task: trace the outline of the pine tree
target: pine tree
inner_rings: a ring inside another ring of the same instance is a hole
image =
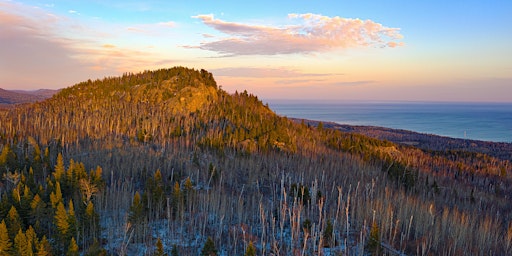
[[[35,231],[32,227],[33,226],[29,226],[26,231],[25,234],[28,246],[32,247],[31,248],[30,251],[35,251],[37,246],[39,242]]]
[[[371,227],[370,232],[370,236],[367,244],[367,248],[373,256],[374,255],[380,255],[381,253],[380,229],[376,222],[374,222]]]
[[[54,223],[57,228],[58,232],[55,236],[55,240],[57,241],[57,245],[56,249],[58,254],[63,254],[67,251],[69,244],[71,235],[70,228],[69,218],[63,203],[59,201],[54,217]]]
[[[68,216],[69,230],[70,235],[76,235],[76,233],[78,229],[78,224],[77,219],[75,215],[74,205],[72,199],[70,199],[69,204]]]
[[[40,241],[36,247],[37,251],[36,254],[38,256],[48,256],[52,255],[51,245],[50,244],[46,237],[47,236],[43,236]]]
[[[245,256],[256,256],[256,249],[253,244],[251,240],[245,252]]]
[[[59,202],[63,202],[62,194],[61,189],[60,183],[58,180],[55,185],[55,191],[50,194],[50,200],[53,208],[56,208],[59,203]]]
[[[163,245],[161,240],[162,239],[158,238],[156,243],[156,247],[155,251],[153,255],[156,256],[167,256],[167,255],[164,251]]]
[[[332,241],[333,243],[333,226],[330,220],[328,220],[323,234],[324,241],[324,245],[325,247],[329,247],[333,246]]]
[[[171,252],[171,256],[179,256],[179,254],[178,249],[176,245],[173,245]]]
[[[56,181],[60,181],[64,174],[65,174],[65,170],[63,157],[61,153],[59,153],[57,157],[57,162],[55,166],[53,175]]]
[[[32,245],[31,245],[26,236],[20,228],[14,240],[14,244],[18,255],[26,256],[30,256],[33,255]]]
[[[12,248],[12,242],[10,241],[7,229],[5,222],[5,220],[2,220],[1,224],[0,222],[0,255],[8,255]]]
[[[12,238],[16,236],[19,230],[21,230],[22,226],[22,222],[20,217],[15,207],[11,205],[11,209],[9,211],[7,218],[7,225],[9,236],[10,237]]]
[[[145,214],[144,213],[144,209],[141,198],[139,192],[136,192],[132,204],[130,208],[128,219],[129,223],[133,226],[134,230],[134,239],[138,242],[141,238],[142,235],[141,232],[143,228],[142,225],[144,221]]]
[[[208,237],[208,238],[203,247],[201,252],[201,256],[216,256],[217,254],[217,250],[215,246],[214,242],[211,237]]]
[[[85,211],[85,216],[83,225],[80,225],[85,229],[84,232],[84,236],[85,234],[87,240],[92,241],[98,238],[100,231],[99,215],[96,213],[93,202],[91,200],[87,205]]]
[[[70,244],[66,253],[66,256],[79,256],[79,250],[78,246],[74,237],[70,239],[72,240],[71,241]]]

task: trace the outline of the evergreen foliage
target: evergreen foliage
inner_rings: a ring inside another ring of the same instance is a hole
[[[214,243],[213,239],[210,237],[208,237],[201,251],[201,256],[216,256],[217,254],[217,250]]]
[[[12,247],[12,243],[10,240],[7,228],[5,223],[5,219],[0,222],[0,255],[6,255],[11,251]]]
[[[255,96],[246,91],[230,94],[222,90],[208,71],[176,67],[84,82],[63,90],[47,101],[0,111],[0,220],[0,253],[48,255],[120,255],[132,253],[138,248],[145,253],[152,252],[153,237],[164,237],[175,244],[170,255],[217,254],[217,248],[228,255],[255,255],[257,251],[252,241],[257,241],[262,255],[305,254],[322,254],[327,245],[333,253],[347,254],[361,247],[364,240],[368,253],[383,254],[383,248],[397,254],[487,254],[512,255],[512,232],[510,219],[495,217],[512,215],[508,198],[512,190],[512,164],[508,158],[496,158],[484,152],[468,152],[464,150],[426,150],[368,137],[328,123],[304,121],[297,123],[275,114]],[[155,254],[165,253],[159,244],[157,240]],[[203,246],[192,241],[200,241],[208,238]],[[366,226],[368,219],[374,219],[370,228]]]
[[[256,249],[253,244],[252,241],[251,241],[247,247],[247,248],[244,255],[247,256],[256,256]]]

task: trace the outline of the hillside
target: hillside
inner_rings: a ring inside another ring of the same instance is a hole
[[[512,143],[483,141],[475,140],[453,138],[442,136],[421,133],[405,130],[373,126],[366,126],[348,125],[331,122],[323,122],[324,127],[352,133],[356,133],[381,140],[385,140],[404,145],[410,145],[426,151],[463,151],[486,154],[504,160],[512,160]],[[322,121],[309,120],[304,120],[310,125],[316,126]],[[303,119],[289,118],[297,123],[303,123]]]
[[[512,253],[512,206],[508,203],[512,192],[512,165],[509,160],[478,152],[425,150],[321,125],[315,126],[278,116],[255,96],[244,91],[229,94],[218,87],[210,72],[179,67],[81,82],[63,90],[47,100],[0,111],[0,171],[2,175],[0,211],[0,235],[0,247],[10,244],[8,250],[13,253],[28,250],[61,254],[82,252],[87,255],[152,255],[160,250],[173,255],[196,255],[216,250],[220,255],[239,255],[254,249],[258,255],[371,254],[450,254],[501,255]],[[24,247],[23,239],[31,241]]]
[[[15,104],[31,103],[44,100],[50,97],[58,91],[56,90],[46,90],[48,89],[33,91],[19,91],[21,90],[15,91],[5,90],[0,87],[0,107],[10,107]]]

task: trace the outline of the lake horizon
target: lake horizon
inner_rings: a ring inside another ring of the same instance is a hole
[[[306,119],[352,125],[375,126],[413,131],[419,133],[430,134],[455,138],[508,143],[512,143],[512,102],[466,102],[424,101],[367,101],[345,100],[341,101],[329,100],[322,100],[268,99],[264,101],[276,114],[292,118]]]

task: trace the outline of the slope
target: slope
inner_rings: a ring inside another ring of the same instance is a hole
[[[39,240],[44,234],[52,241],[59,239],[70,245],[73,237],[83,251],[92,250],[94,240],[103,241],[101,247],[112,254],[144,254],[160,238],[167,250],[174,245],[182,255],[197,255],[209,236],[223,255],[240,255],[251,242],[261,255],[317,254],[320,250],[326,253],[398,252],[443,254],[469,252],[484,254],[491,251],[501,254],[511,253],[512,231],[509,227],[512,211],[507,199],[511,192],[510,163],[484,154],[429,152],[360,135],[291,121],[275,114],[255,96],[245,92],[229,94],[219,88],[209,72],[176,67],[84,82],[63,90],[47,101],[0,111],[0,170],[6,185],[0,189],[4,199],[0,205],[1,218],[6,217],[12,207],[22,213],[22,231],[26,233],[34,222],[34,210],[24,202],[33,201],[36,193],[45,204],[33,204],[44,213],[42,219],[48,226],[36,228]],[[62,223],[56,221],[59,193],[62,198],[61,214],[77,214],[75,232],[58,237]],[[100,235],[85,228],[84,216],[93,216],[96,211],[103,230]],[[55,242],[51,246],[55,253],[65,249]],[[71,199],[75,202],[76,210],[70,211]],[[84,175],[85,169],[95,170]]]

